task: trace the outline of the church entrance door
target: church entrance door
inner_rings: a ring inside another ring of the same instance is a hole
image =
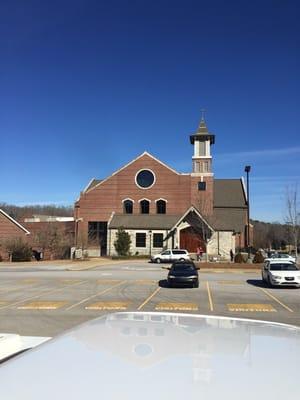
[[[181,249],[185,249],[189,252],[192,253],[196,253],[198,245],[199,246],[201,246],[205,254],[206,252],[206,244],[201,235],[195,231],[191,226],[180,231],[180,247]]]

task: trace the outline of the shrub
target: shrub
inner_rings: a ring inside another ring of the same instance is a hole
[[[260,251],[259,251],[254,255],[253,262],[254,263],[263,263],[264,261],[264,257]]]
[[[242,253],[237,253],[234,258],[234,262],[237,263],[245,263],[247,261]]]
[[[114,241],[114,246],[119,256],[128,256],[131,243],[130,235],[122,228],[122,227],[118,229],[117,234],[117,238],[115,242]]]
[[[22,240],[24,239],[21,238],[15,238],[7,240],[4,244],[4,247],[6,250],[11,256],[11,260],[14,261],[30,261],[32,256],[32,250],[28,243]]]

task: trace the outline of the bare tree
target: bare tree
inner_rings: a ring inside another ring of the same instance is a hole
[[[299,238],[300,224],[300,209],[298,192],[298,188],[297,184],[292,187],[287,187],[286,192],[286,222],[289,227],[289,235],[295,248],[295,255],[297,258]]]

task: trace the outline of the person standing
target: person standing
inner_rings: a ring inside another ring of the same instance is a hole
[[[232,263],[234,260],[234,254],[231,248],[230,253],[230,257]]]
[[[197,248],[197,261],[201,261],[203,253],[203,248],[199,245]]]

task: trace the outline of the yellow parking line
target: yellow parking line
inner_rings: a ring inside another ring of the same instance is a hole
[[[47,291],[47,289],[44,289],[43,293],[40,292],[40,294],[28,297],[13,303],[4,306],[0,306],[0,309],[5,309],[12,306],[16,306],[25,302],[29,300],[35,299],[45,295],[51,294],[64,289],[64,288],[78,286],[82,284],[88,282],[86,281],[81,281],[81,282],[73,284],[69,286],[62,286],[62,287]]]
[[[287,306],[274,296],[272,295],[266,290],[262,288],[258,288],[261,290],[271,298],[278,303],[287,310],[292,313],[293,313],[293,310]]]
[[[0,306],[7,304],[7,302],[5,301],[0,301]]]
[[[198,308],[197,304],[193,303],[177,303],[161,302],[160,304],[159,302],[155,308],[155,310],[160,310],[179,311],[196,311],[199,309]]]
[[[100,301],[102,302],[97,302],[89,305],[85,307],[85,309],[90,310],[126,310],[128,306],[129,303],[127,302],[121,302],[117,301],[111,302],[106,302]]]
[[[67,302],[63,301],[34,301],[36,302],[31,302],[18,307],[16,308],[20,309],[24,309],[24,310],[28,309],[33,310],[31,309],[42,310],[52,310],[60,308],[64,306]]]
[[[212,299],[211,293],[208,281],[207,280],[206,284],[208,295],[209,303],[210,307],[210,311],[213,311],[214,309]]]
[[[137,280],[133,281],[134,283],[135,284],[144,285],[157,284],[157,281],[155,280]]]
[[[117,284],[113,285],[113,286],[106,289],[95,294],[84,299],[79,302],[74,304],[67,308],[66,309],[66,310],[70,310],[79,305],[86,302],[91,299],[106,293],[114,288],[115,288],[125,283],[127,281],[125,280]]]
[[[109,284],[118,283],[121,281],[119,280],[111,279],[113,280],[104,279],[99,279],[98,281],[97,279],[97,284]]]
[[[227,304],[227,307],[229,311],[234,312],[275,312],[277,311],[272,305],[268,304]]]
[[[143,303],[137,308],[138,311],[144,307],[144,305],[146,305],[155,295],[161,288],[162,287],[158,287]]]

